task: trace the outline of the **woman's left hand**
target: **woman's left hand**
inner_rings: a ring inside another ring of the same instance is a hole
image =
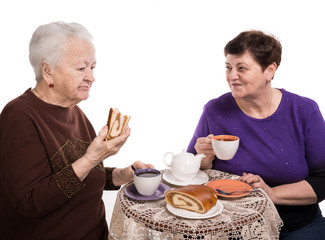
[[[155,167],[151,164],[144,163],[138,160],[132,164],[132,165],[125,168],[118,168],[114,169],[113,174],[113,184],[116,186],[120,186],[133,180],[133,170],[131,166],[133,165],[136,169],[153,168]]]
[[[267,194],[271,199],[274,203],[275,197],[272,188],[267,185],[262,178],[258,175],[256,175],[249,173],[248,174],[244,172],[243,174],[238,180],[245,182],[248,184],[249,184],[254,188],[262,188]]]
[[[283,205],[308,205],[317,203],[317,196],[311,185],[305,180],[302,180],[298,182],[286,184],[283,184],[273,187],[268,186],[260,176],[249,173],[244,173],[238,180],[245,182],[249,184],[254,188],[262,188],[270,198],[274,204]]]

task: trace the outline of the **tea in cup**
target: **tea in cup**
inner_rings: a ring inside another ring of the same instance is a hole
[[[161,173],[159,170],[146,168],[147,169],[139,169],[134,172],[133,176],[133,180],[135,187],[140,195],[147,196],[149,196],[154,195],[160,184],[161,180]]]
[[[233,158],[237,151],[239,146],[239,137],[231,135],[217,135],[213,137],[212,138],[212,147],[218,159],[223,160],[229,160]]]

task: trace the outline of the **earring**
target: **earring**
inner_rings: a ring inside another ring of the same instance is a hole
[[[54,84],[49,84],[49,88],[54,88]]]

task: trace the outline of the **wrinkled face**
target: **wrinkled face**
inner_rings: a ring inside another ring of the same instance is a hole
[[[234,55],[228,54],[226,57],[226,79],[231,90],[232,94],[234,98],[254,98],[260,95],[265,90],[267,83],[267,79],[271,80],[270,73],[268,67],[263,73],[261,66],[257,63],[249,52],[245,52],[244,54],[240,55]]]
[[[57,99],[55,99],[61,103],[60,105],[67,106],[75,105],[79,102],[88,98],[90,89],[93,82],[95,81],[93,73],[93,69],[96,67],[95,50],[94,46],[90,42],[77,38],[70,38],[64,46],[62,56],[55,67],[51,71],[51,77],[53,81],[55,94]]]

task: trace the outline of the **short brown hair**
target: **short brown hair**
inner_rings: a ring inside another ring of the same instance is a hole
[[[274,62],[278,65],[276,66],[279,67],[281,61],[282,47],[280,42],[274,36],[265,34],[261,31],[251,30],[253,31],[245,31],[236,36],[235,38],[228,42],[224,49],[225,57],[227,54],[240,55],[247,51],[249,51],[257,62],[261,65],[263,71],[271,64]]]

